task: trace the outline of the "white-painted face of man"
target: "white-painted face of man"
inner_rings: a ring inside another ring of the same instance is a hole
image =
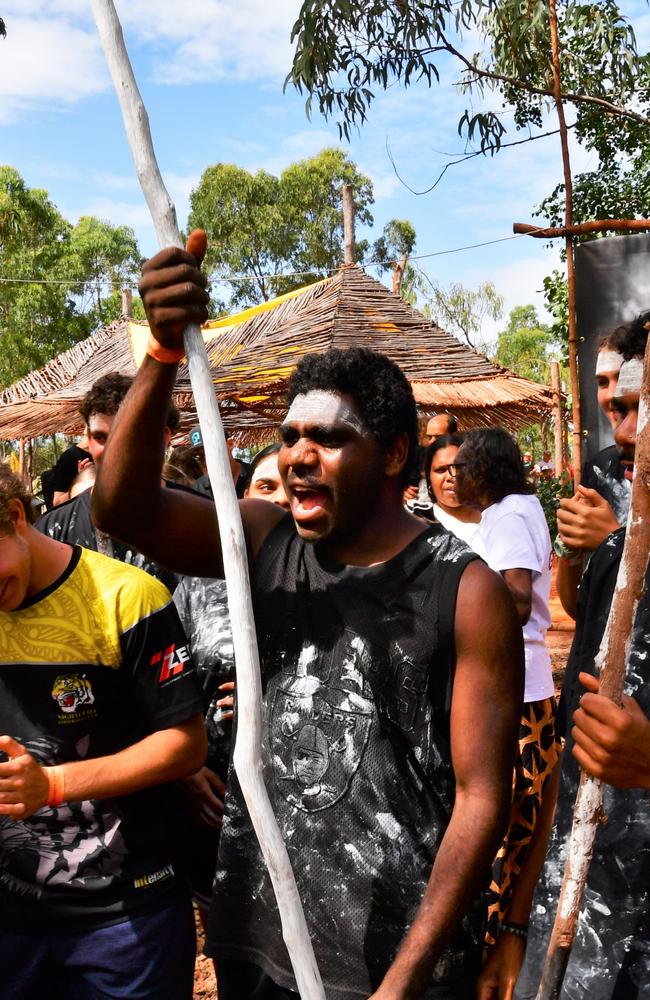
[[[639,426],[639,406],[643,372],[643,361],[639,358],[632,358],[621,366],[618,381],[612,402],[613,410],[616,416],[616,425],[614,431],[614,436],[625,478],[631,481],[633,477],[636,442]]]
[[[359,434],[367,433],[359,416],[356,412],[353,404],[340,394],[328,391],[318,390],[313,390],[306,394],[300,394],[295,397],[290,407],[285,420],[285,424],[299,422],[318,423],[323,426],[339,424],[346,425]]]
[[[605,346],[597,354],[595,375],[597,386],[597,397],[599,405],[610,422],[613,429],[616,425],[617,419],[616,411],[612,408],[612,402],[618,379],[621,366],[623,362],[623,355]]]
[[[365,427],[352,397],[334,392],[314,390],[294,397],[280,432],[283,446],[279,454],[278,464],[298,532],[305,538],[312,541],[345,536],[350,537],[361,528],[380,488],[385,468],[384,453],[375,435]]]

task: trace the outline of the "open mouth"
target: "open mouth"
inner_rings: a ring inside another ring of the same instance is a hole
[[[624,464],[624,478],[629,481],[632,481],[633,477],[634,469],[634,464]]]
[[[324,489],[318,489],[306,487],[293,486],[291,492],[293,501],[292,508],[294,515],[298,515],[301,519],[318,516],[322,511],[328,500],[328,491]]]

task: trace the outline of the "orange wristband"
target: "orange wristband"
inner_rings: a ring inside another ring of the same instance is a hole
[[[64,774],[62,766],[52,766],[44,768],[45,770],[49,785],[49,791],[47,803],[48,806],[60,806],[64,800]]]
[[[163,364],[176,364],[180,362],[185,354],[184,349],[168,349],[161,345],[150,332],[147,344],[147,349],[146,353],[157,361]]]

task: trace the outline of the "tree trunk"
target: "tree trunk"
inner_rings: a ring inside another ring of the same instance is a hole
[[[230,468],[229,457],[205,348],[199,326],[193,325],[184,330],[184,342],[197,412],[202,430],[208,468],[219,512],[219,531],[221,540],[236,663],[238,728],[234,756],[235,768],[275,891],[284,937],[302,1000],[326,1000],[290,861],[264,785],[261,756],[262,696],[255,626],[252,608],[245,538]],[[141,185],[151,212],[160,246],[182,246],[174,205],[164,185],[155,156],[148,120],[127,53],[120,24],[112,0],[93,0],[93,8],[101,41],[123,113],[125,128]]]

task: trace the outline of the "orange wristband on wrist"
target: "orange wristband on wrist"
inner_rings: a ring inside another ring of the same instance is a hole
[[[64,774],[62,766],[51,766],[45,768],[46,775],[48,780],[49,788],[48,799],[46,804],[51,807],[61,805],[64,800]]]
[[[163,346],[150,334],[148,340],[146,353],[157,361],[163,364],[176,364],[180,362],[184,356],[184,349],[168,349]]]

